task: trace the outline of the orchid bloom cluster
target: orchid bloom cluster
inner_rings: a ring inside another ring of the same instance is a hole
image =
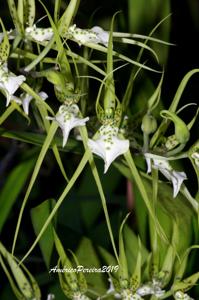
[[[79,127],[87,126],[89,120],[89,116],[83,117],[80,109],[77,104],[83,94],[81,94],[78,84],[70,81],[70,74],[73,78],[72,72],[70,68],[72,59],[75,61],[74,67],[77,77],[79,71],[76,65],[76,55],[68,60],[69,67],[65,69],[62,74],[62,67],[59,58],[59,51],[57,59],[45,57],[47,61],[55,65],[59,65],[61,75],[57,81],[58,75],[54,82],[46,76],[49,83],[54,84],[55,98],[63,103],[59,107],[57,113],[52,116],[47,116],[48,111],[45,112],[45,118],[56,123],[61,130],[62,136],[62,147],[66,146],[72,130],[79,130]],[[127,112],[121,108],[122,113],[119,117],[119,122],[114,116],[116,109],[116,97],[114,94],[113,101],[110,97],[110,103],[115,102],[110,109],[112,114],[109,119],[106,114],[105,100],[104,103],[104,120],[100,119],[98,115],[96,117],[101,124],[92,138],[90,134],[87,140],[87,146],[93,154],[101,158],[104,162],[104,173],[107,173],[111,165],[119,156],[123,155],[129,150],[132,145],[126,128],[121,128],[122,114]],[[150,148],[148,138],[150,134],[155,132],[157,128],[157,122],[149,111],[144,118],[141,127],[145,139],[143,148],[139,143],[139,153],[146,162],[147,166],[147,174],[151,173],[152,169],[157,170],[173,185],[173,198],[177,197],[187,176],[185,172],[175,170],[169,162],[169,158],[164,151],[165,156],[152,153],[159,153]],[[0,90],[6,99],[6,108],[14,102],[21,106],[25,115],[29,115],[31,101],[34,100],[34,94],[23,90],[24,82],[28,82],[28,78],[23,75],[17,75],[11,72],[8,67],[8,61],[1,60],[0,63]],[[92,44],[105,46],[99,46],[99,48],[106,52],[109,45],[110,33],[104,30],[100,26],[95,26],[90,29],[83,29],[76,26],[76,24],[72,24],[67,28],[66,32],[60,34],[63,41],[71,40],[80,46],[84,45],[92,48]],[[142,284],[138,283],[138,287],[132,289],[128,286],[118,291],[110,278],[110,287],[104,297],[111,295],[116,299],[133,300],[142,300],[146,299],[150,296],[155,299],[163,299],[166,292],[160,282],[154,279]],[[53,41],[54,33],[53,28],[39,28],[34,23],[31,27],[30,23],[24,30],[23,42],[32,41],[38,43],[38,49],[44,47],[44,50],[49,41]],[[173,296],[177,300],[194,300],[189,295],[182,291],[176,291]],[[91,300],[79,290],[70,296],[72,300]],[[19,32],[15,29],[7,32],[7,39],[9,40],[17,38]],[[196,167],[199,168],[199,152],[194,152],[190,155],[194,162]],[[47,92],[40,91],[40,85],[37,90],[37,94],[44,102],[48,97]],[[167,151],[171,141],[176,148],[180,142],[175,136],[174,140],[166,142]],[[4,42],[5,32],[0,35],[0,43]],[[39,73],[36,62],[32,73]],[[54,294],[49,294],[47,300],[54,299]],[[123,120],[128,124],[129,120],[126,115]],[[188,138],[184,139],[187,143],[189,136],[189,131],[187,126],[185,126],[188,132]],[[71,84],[67,98],[67,86]],[[53,46],[52,51],[57,50],[58,46]],[[142,179],[138,171],[137,173],[140,179],[139,183]],[[18,92],[21,86],[23,93]],[[179,130],[174,128],[180,137]],[[107,77],[111,74],[106,74],[104,81]],[[105,89],[109,85],[105,82]],[[45,62],[38,62],[45,65]],[[112,73],[116,70],[114,70],[108,73]],[[59,100],[59,92],[61,96]],[[135,134],[132,130],[131,134]],[[47,70],[40,70],[41,72]]]

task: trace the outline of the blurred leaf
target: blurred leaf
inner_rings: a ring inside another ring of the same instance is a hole
[[[46,135],[42,134],[28,132],[18,131],[7,131],[6,129],[0,128],[0,135],[7,138],[16,140],[35,145],[42,147],[46,137]],[[80,142],[77,141],[69,138],[66,147],[62,148],[62,142],[63,138],[58,136],[53,138],[53,144],[50,145],[50,148],[52,148],[54,144],[58,145],[59,151],[68,152],[73,151],[73,153],[83,153],[83,148]]]
[[[130,274],[132,274],[132,272],[135,268],[138,254],[140,247],[141,256],[141,265],[142,265],[147,261],[149,253],[147,249],[146,249],[142,243],[141,246],[139,246],[138,238],[134,232],[130,229],[128,225],[125,225],[123,231],[124,240],[126,257],[127,257],[128,266],[130,266]]]
[[[178,254],[181,255],[189,247],[192,240],[194,234],[193,229],[193,220],[194,216],[193,214],[193,210],[191,206],[185,197],[180,193],[179,193],[175,199],[173,199],[172,192],[172,187],[166,183],[159,181],[158,192],[157,212],[156,214],[170,241],[172,235],[173,221],[175,221],[178,227],[178,231],[183,233],[178,241],[176,241],[176,249]],[[143,177],[143,180],[149,197],[152,197],[151,181]],[[164,253],[166,249],[165,244],[163,244],[160,253]]]
[[[98,247],[99,252],[102,257],[107,265],[113,265],[111,266],[117,265],[117,261],[114,256],[110,253],[104,248],[102,247]]]
[[[55,200],[51,199],[48,199],[36,207],[32,208],[31,211],[31,218],[33,226],[36,236],[37,236],[49,215],[51,211],[55,204]],[[41,250],[47,269],[49,269],[50,262],[53,249],[54,241],[53,232],[53,228],[52,224],[49,224],[49,225],[39,242],[39,243]]]
[[[102,267],[101,263],[95,249],[94,248],[92,242],[88,239],[84,237],[85,238],[82,238],[81,242],[75,254],[77,256],[78,260],[84,267],[85,268],[94,268],[94,267],[98,269]],[[104,281],[104,273],[100,272],[91,273],[87,272],[89,273],[85,273],[86,281],[87,281],[88,289],[94,290],[95,292],[100,294],[104,294],[107,288],[106,289],[106,284]]]
[[[0,231],[1,231],[5,223],[18,196],[22,190],[27,179],[29,175],[35,164],[36,158],[33,154],[32,158],[20,163],[17,167],[16,166],[8,176],[4,186],[1,190],[0,195]]]
[[[163,0],[148,0],[147,5],[147,10],[146,7],[146,0],[128,0],[128,11],[129,31],[135,33],[146,33],[146,30],[149,31],[161,20],[170,14],[170,0],[161,1]],[[155,32],[155,37],[163,40],[168,41],[170,32],[170,19],[167,19],[161,26],[158,30],[158,32]],[[158,55],[161,64],[165,64],[167,59],[168,53],[168,48],[162,46],[157,43],[153,43],[152,47]]]

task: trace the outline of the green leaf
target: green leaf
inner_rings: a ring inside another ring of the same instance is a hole
[[[83,267],[86,268],[95,268],[99,269],[103,267],[102,266],[98,256],[94,247],[91,241],[87,238],[83,237],[79,245],[75,254],[77,256],[78,260]],[[96,293],[101,295],[101,294],[105,293],[106,289],[106,284],[104,280],[104,273],[100,272],[90,273],[85,272],[84,274],[87,282],[88,288],[92,290]]]
[[[37,133],[18,131],[9,131],[5,129],[1,128],[0,129],[0,136],[7,138],[12,139],[19,141],[42,147],[46,137],[46,135]],[[81,143],[75,140],[69,138],[66,147],[62,148],[62,137],[60,137],[56,136],[53,140],[54,141],[50,144],[50,148],[52,148],[54,144],[54,143],[59,146],[58,147],[59,151],[66,152],[72,152],[78,154],[82,154],[83,152],[83,148]]]
[[[176,250],[179,256],[183,255],[185,250],[189,247],[193,237],[197,235],[197,232],[194,233],[192,224],[193,218],[196,218],[197,216],[193,214],[194,210],[190,204],[186,199],[182,193],[179,193],[175,199],[173,199],[172,194],[173,194],[172,187],[166,183],[158,180],[158,193],[156,209],[156,216],[164,230],[170,241],[171,241],[173,229],[173,221],[175,221],[177,225],[179,231],[184,233],[180,237],[179,241],[175,240],[175,244]],[[145,177],[142,177],[143,182],[149,198],[152,198],[152,183],[150,179]],[[165,257],[165,252],[166,254],[167,247],[159,241],[158,243],[160,256],[161,260]]]
[[[135,1],[128,0],[128,16],[129,32],[140,32],[148,30],[156,25],[157,21],[162,19],[169,15],[170,11],[170,1],[166,0],[163,2],[160,0],[149,0],[147,3],[147,10],[145,6],[146,4],[145,0],[133,0]],[[164,22],[155,35],[156,37],[167,41],[169,38],[171,22],[168,19],[167,22]],[[165,65],[168,53],[168,49],[161,47],[157,44],[153,42],[153,48],[158,55],[161,63]],[[153,12],[153,14],[150,13]]]
[[[145,248],[143,244],[139,245],[138,237],[136,235],[129,227],[128,225],[125,225],[123,231],[123,238],[124,240],[125,250],[128,266],[130,266],[130,274],[132,274],[132,270],[136,269],[135,268],[138,255],[139,250],[140,251],[142,260],[141,261],[141,265],[144,265],[148,258],[149,253],[147,249]]]
[[[14,204],[23,188],[26,181],[30,173],[34,166],[36,159],[36,158],[33,152],[32,158],[27,160],[23,162],[22,162],[16,167],[11,172],[6,179],[6,180],[5,184],[1,190],[0,195],[0,231],[1,231],[7,219]]]
[[[38,206],[31,209],[31,218],[33,226],[36,236],[40,231],[55,204],[55,200],[51,199],[50,199],[43,202],[39,205]],[[47,269],[49,269],[52,252],[54,243],[53,228],[52,224],[49,224],[49,226],[43,235],[39,242],[39,243],[41,250]]]

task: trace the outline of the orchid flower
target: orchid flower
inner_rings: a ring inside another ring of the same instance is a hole
[[[165,292],[165,291],[161,289],[160,284],[161,283],[155,280],[153,280],[153,281],[143,285],[142,286],[138,288],[137,293],[138,294],[141,296],[151,295],[155,295],[157,299],[158,298],[161,297]]]
[[[25,76],[21,75],[17,76],[8,70],[7,65],[6,63],[2,65],[0,65],[0,88],[2,92],[6,97],[7,98],[6,102],[6,106],[8,106],[12,98],[12,97],[21,84],[26,80]]]
[[[29,105],[31,101],[33,98],[33,96],[32,96],[27,93],[22,93],[20,96],[20,97],[13,96],[12,99],[12,100],[20,105],[22,105],[23,109],[25,113],[25,114],[29,115]],[[43,99],[41,100],[45,100],[44,101],[48,98],[48,95],[44,92],[42,91],[37,94]]]
[[[108,278],[108,280],[110,283],[109,289],[107,290],[106,294],[114,294],[114,296],[116,299],[120,299],[121,297],[119,293],[117,292],[116,291],[111,278]]]
[[[51,27],[47,28],[37,28],[36,25],[32,25],[34,26],[28,27],[25,30],[25,36],[39,42],[48,41],[53,37],[53,29]]]
[[[174,295],[175,300],[195,300],[188,295],[189,294],[184,293],[181,291],[177,291]]]
[[[101,44],[102,44],[107,47],[108,46],[109,34],[109,33],[105,31],[101,28],[102,27],[96,26],[90,29],[83,29],[76,27],[76,23],[68,28],[68,32],[66,33],[66,37],[75,41],[80,45],[88,43]]]
[[[174,199],[177,195],[184,180],[188,179],[187,178],[186,174],[183,172],[175,171],[171,166],[168,161],[167,161],[163,158],[160,159],[152,158],[153,164],[153,168],[159,170],[168,180],[172,182],[173,186],[173,197]],[[145,154],[148,170],[147,168],[147,173],[151,173],[151,158],[147,157],[147,153]]]
[[[71,104],[73,105],[61,105],[57,114],[55,117],[48,117],[48,119],[53,120],[57,122],[62,131],[63,137],[63,147],[66,145],[70,131],[75,127],[84,126],[85,124],[89,119],[88,117],[84,118],[82,118],[78,117],[79,113],[79,109],[77,105],[75,104]]]
[[[124,154],[129,148],[129,141],[127,140],[123,140],[118,137],[118,134],[119,128],[113,125],[102,125],[98,131],[98,133],[99,137],[95,140],[89,139],[88,141],[88,145],[93,153],[101,157],[104,161],[105,162],[104,173],[106,173],[109,167],[114,160],[120,155]]]

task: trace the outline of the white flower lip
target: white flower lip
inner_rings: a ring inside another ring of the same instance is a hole
[[[185,172],[175,171],[171,166],[168,161],[167,162],[164,158],[160,159],[152,158],[147,157],[147,152],[145,156],[146,157],[147,169],[147,173],[150,173],[151,171],[151,159],[153,162],[153,167],[161,172],[168,180],[172,182],[173,186],[173,198],[175,198],[180,190],[183,181],[187,179]]]
[[[58,112],[56,116],[52,118],[53,117],[48,117],[48,119],[53,120],[57,122],[62,131],[63,137],[63,147],[66,145],[70,131],[75,127],[84,126],[85,124],[89,119],[89,117],[83,118],[78,117],[79,109],[77,105],[75,104],[73,104],[69,106],[65,105],[61,105]]]
[[[99,130],[99,138],[95,140],[89,139],[88,141],[88,145],[92,152],[97,155],[101,157],[104,161],[105,162],[104,173],[106,173],[108,169],[111,164],[118,156],[123,154],[128,151],[129,147],[129,141],[127,140],[123,140],[118,137],[118,127],[107,125],[102,125]]]
[[[199,168],[199,152],[194,152],[191,156],[194,160],[196,166]]]
[[[40,42],[47,41],[51,40],[53,36],[53,32],[52,28],[37,28],[36,25],[31,26],[33,27],[27,27],[25,30],[25,35],[27,38],[31,38],[36,41]]]
[[[141,296],[154,295],[158,298],[162,296],[165,292],[165,290],[162,290],[160,284],[161,283],[153,279],[152,282],[149,282],[140,286],[136,292],[138,294]]]
[[[7,99],[6,104],[6,106],[8,106],[10,102],[12,97],[16,91],[20,86],[26,79],[25,76],[21,75],[17,76],[8,70],[7,65],[8,64],[3,64],[5,65],[0,66],[0,88],[5,94]]]
[[[184,293],[181,291],[177,291],[174,295],[175,300],[195,300],[188,295],[189,294]]]
[[[16,31],[11,29],[12,30],[7,31],[7,35],[9,40],[10,40],[14,39],[17,35]],[[0,43],[1,43],[4,37],[4,33],[2,32],[0,32]]]
[[[103,30],[101,27],[97,26],[94,27],[90,29],[83,29],[76,27],[76,24],[73,25],[68,28],[67,36],[68,34],[69,38],[75,41],[80,45],[83,45],[87,43],[101,44],[107,47],[108,46],[109,34],[108,32]]]

